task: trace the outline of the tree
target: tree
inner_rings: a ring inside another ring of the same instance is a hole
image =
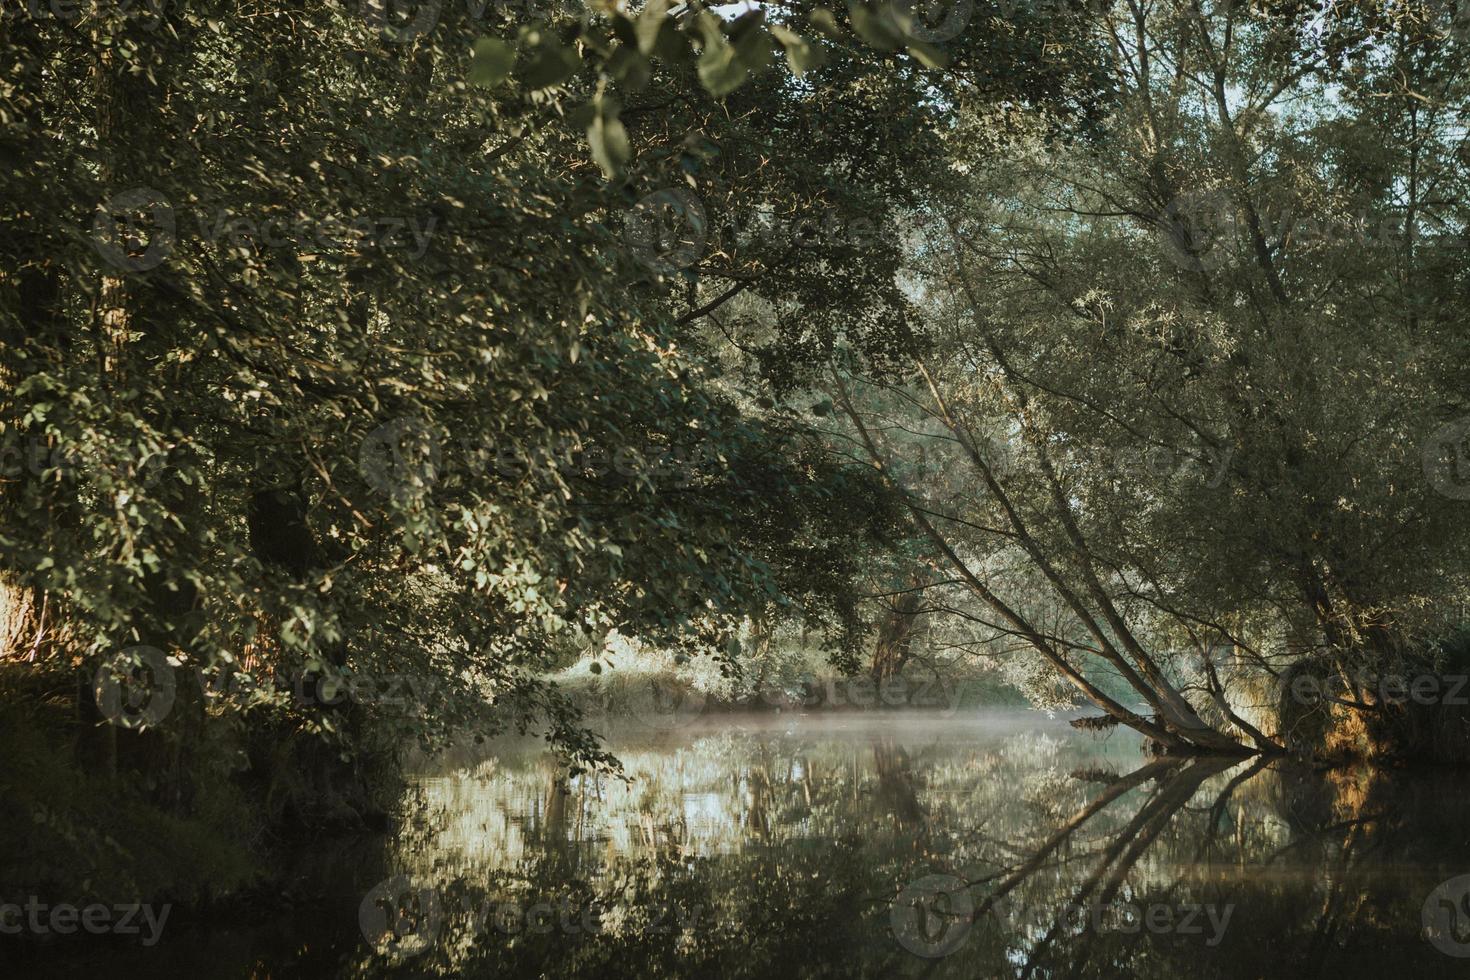
[[[878,399],[862,363],[839,362],[832,383],[872,459],[892,474],[891,456],[873,432],[898,391],[908,414],[935,422],[981,490],[951,509],[927,504],[929,486],[906,486],[915,520],[1004,634],[1018,636],[1110,716],[1171,747],[1278,749],[1280,741],[1238,703],[1308,652],[1317,670],[1346,673],[1433,664],[1435,649],[1460,618],[1466,535],[1435,430],[1460,410],[1460,395],[1444,366],[1464,364],[1464,194],[1462,44],[1443,10],[1334,9],[1319,31],[1305,29],[1307,11],[1260,11],[1230,4],[1211,12],[1188,5],[1101,10],[1094,24],[1114,63],[1117,103],[1100,136],[1061,151],[1036,136],[1010,162],[966,158],[966,185],[925,214],[928,233],[916,259],[926,323],[910,349],[912,373]],[[1062,629],[1047,630],[1017,606],[1023,590],[1040,586],[1068,613]],[[1141,710],[1106,694],[1081,667],[1097,662],[1128,681]],[[1394,713],[1365,692],[1353,691],[1363,712]]]
[[[621,227],[639,186],[698,170],[683,133],[640,132],[637,161],[611,91],[657,73],[706,113],[705,139],[723,136],[717,103],[785,51],[797,70],[815,65],[812,29],[671,13],[661,4],[520,23],[516,11],[451,9],[391,23],[333,3],[231,10],[108,8],[75,23],[35,10],[11,20],[4,37],[0,297],[0,418],[6,469],[0,516],[0,657],[13,709],[41,712],[59,683],[84,722],[77,766],[123,777],[156,803],[184,815],[219,754],[270,804],[301,773],[290,809],[301,823],[369,819],[372,773],[406,741],[521,726],[545,731],[576,767],[613,762],[579,723],[574,703],[539,676],[568,634],[610,626],[715,657],[747,614],[781,603],[845,634],[842,583],[856,552],[840,542],[871,531],[832,501],[869,498],[870,477],[812,454],[801,427],[749,413],[683,343],[646,255]]]

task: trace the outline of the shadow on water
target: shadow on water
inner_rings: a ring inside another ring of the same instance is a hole
[[[440,759],[415,781],[416,820],[391,842],[315,855],[327,897],[248,928],[179,928],[152,946],[58,950],[57,971],[161,976],[464,977],[852,976],[979,977],[1464,977],[1470,961],[1470,877],[1469,787],[1454,773],[1313,769],[1284,762],[1146,759],[1122,738],[1100,742],[1038,715],[876,715],[731,718],[615,745],[632,781],[588,774],[567,782],[536,745],[504,743],[477,757]]]

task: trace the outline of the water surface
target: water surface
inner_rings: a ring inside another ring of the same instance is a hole
[[[358,841],[316,851],[302,860],[302,880],[326,881],[328,894],[257,922],[171,930],[155,947],[106,949],[109,968],[158,976],[465,977],[851,976],[996,977],[1430,977],[1470,974],[1470,877],[1470,793],[1460,773],[1321,770],[1275,763],[1149,760],[1126,732],[1100,739],[1037,713],[857,712],[699,716],[670,731],[619,734],[612,740],[628,779],[593,773],[567,779],[538,741],[504,741],[427,762],[413,779],[411,823],[390,841]]]

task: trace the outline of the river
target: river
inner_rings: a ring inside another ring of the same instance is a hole
[[[1282,762],[1149,759],[1131,734],[1091,735],[1036,712],[855,711],[704,716],[665,731],[620,732],[612,740],[627,777],[588,773],[566,780],[539,741],[505,740],[425,761],[411,781],[409,820],[393,838],[342,842],[306,852],[279,908],[232,921],[167,926],[154,943],[88,949],[51,966],[61,973],[163,977],[999,977],[1462,977],[1470,974],[1470,783],[1450,771],[1318,770]]]

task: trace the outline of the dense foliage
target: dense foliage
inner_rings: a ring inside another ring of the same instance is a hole
[[[716,319],[728,303],[757,297],[781,309],[776,329],[811,362],[854,320],[875,352],[899,350],[907,316],[891,222],[941,167],[938,134],[959,104],[942,86],[975,101],[1052,102],[1063,117],[1086,117],[1081,85],[1024,44],[967,42],[945,56],[902,10],[854,5],[842,15],[801,3],[743,15],[680,6],[349,5],[293,3],[28,8],[8,18],[0,45],[0,438],[5,460],[0,517],[0,656],[10,732],[56,748],[62,787],[29,787],[18,768],[4,778],[16,819],[58,804],[38,855],[119,818],[59,801],[96,773],[132,805],[155,805],[247,841],[277,825],[375,824],[399,746],[515,727],[545,733],[577,767],[612,764],[546,671],[608,630],[736,667],[739,628],[753,615],[799,622],[850,664],[864,627],[852,586],[870,549],[897,536],[898,514],[872,470],[827,454],[807,403],[773,401],[760,378],[730,374]],[[803,360],[766,360],[771,376]]]

